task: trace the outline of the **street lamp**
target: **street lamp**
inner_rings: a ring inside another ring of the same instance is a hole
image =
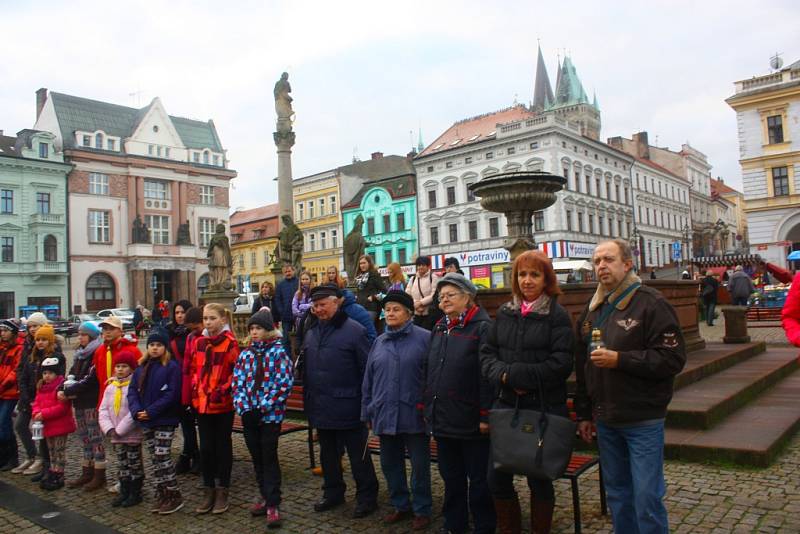
[[[633,253],[636,258],[636,263],[637,273],[641,268],[640,253],[639,246],[640,234],[637,227],[635,225],[629,238],[629,242]]]
[[[690,257],[691,257],[690,250],[689,241],[691,234],[691,229],[687,222],[682,230],[683,243],[684,242],[686,246],[686,252],[685,257],[687,262],[687,266],[691,272],[691,268]]]

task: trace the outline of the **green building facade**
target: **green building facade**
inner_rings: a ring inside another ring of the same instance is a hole
[[[64,162],[63,154],[56,151],[54,134],[33,130],[21,130],[16,137],[0,135],[0,318],[26,316],[35,311],[44,311],[49,317],[69,316],[67,253],[67,196],[66,177],[72,166]]]

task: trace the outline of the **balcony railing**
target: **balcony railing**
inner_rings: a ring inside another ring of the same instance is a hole
[[[49,213],[47,214],[38,213],[30,215],[30,224],[50,224],[59,225],[64,223],[64,215],[60,214],[53,214]]]

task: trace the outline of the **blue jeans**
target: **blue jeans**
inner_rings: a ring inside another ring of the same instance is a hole
[[[282,341],[285,349],[290,356],[290,357],[294,356],[293,349],[291,343],[290,331],[292,330],[293,326],[293,321],[290,320],[288,321],[283,320],[281,324],[282,324],[282,329],[283,337]]]
[[[713,322],[715,317],[715,311],[716,301],[705,301],[705,312],[707,325],[713,326]]]
[[[9,400],[0,400],[0,443],[14,439],[16,439],[14,435],[12,414],[17,403],[17,399],[11,399]]]
[[[401,511],[413,510],[414,515],[430,517],[432,504],[430,472],[430,437],[424,433],[414,434],[380,435],[380,455],[381,467],[389,488],[390,501],[396,510]],[[407,485],[405,456],[407,448],[411,463],[411,496]]]
[[[652,425],[618,428],[608,426],[599,421],[596,423],[603,480],[606,489],[608,505],[611,511],[615,534],[649,534],[669,532],[667,512],[663,502],[666,490],[663,472],[664,424],[663,420]]]
[[[732,299],[733,301],[733,305],[740,306],[747,306],[749,298],[747,297],[738,297]]]

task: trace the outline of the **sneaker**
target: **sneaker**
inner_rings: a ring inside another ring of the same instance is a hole
[[[249,510],[251,515],[255,517],[264,515],[267,513],[267,509],[265,499],[261,498],[252,505]]]
[[[33,459],[27,459],[18,466],[11,470],[11,473],[17,474],[21,474],[33,464],[35,460]]]
[[[281,523],[281,518],[280,513],[278,507],[267,507],[266,510],[267,528],[276,528],[280,527]]]
[[[37,458],[30,464],[29,464],[27,468],[22,471],[22,475],[34,475],[41,472],[43,468],[43,459]]]

